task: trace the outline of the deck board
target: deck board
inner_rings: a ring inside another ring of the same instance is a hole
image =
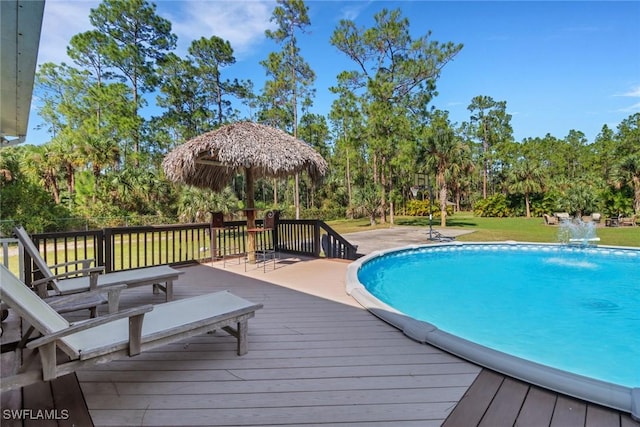
[[[80,371],[77,375],[95,426],[122,425],[313,425],[317,424],[350,425],[404,425],[439,426],[482,369],[432,347],[416,343],[358,306],[344,291],[344,263],[335,277],[322,270],[323,288],[301,292],[292,288],[300,278],[283,285],[268,282],[286,269],[296,269],[295,263],[266,273],[260,270],[249,273],[252,278],[226,269],[213,268],[203,265],[183,268],[186,272],[174,285],[175,299],[225,289],[264,306],[249,323],[249,353],[239,358],[234,351],[234,339],[221,332],[196,337],[147,352],[133,358],[119,360]],[[121,308],[152,302],[160,304],[159,297],[132,288],[124,292],[121,298]]]
[[[443,424],[446,427],[508,426],[527,427],[549,427],[553,426],[570,427],[640,427],[640,423],[633,421],[630,415],[594,404],[589,403],[531,385],[486,369],[484,369]],[[518,415],[514,421],[514,414]]]
[[[276,425],[317,426],[338,425],[383,427],[392,426],[421,426],[472,427],[481,425],[554,426],[640,427],[629,415],[538,388],[466,362],[431,346],[416,343],[363,309],[344,292],[344,275],[346,264],[317,260],[299,260],[263,274],[262,269],[243,273],[243,266],[203,265],[184,267],[185,272],[175,284],[175,299],[226,289],[264,306],[249,323],[249,353],[241,357],[235,354],[235,339],[221,332],[194,337],[128,358],[78,371],[77,376],[86,404],[72,407],[75,422],[88,414],[95,426],[146,425],[216,425],[261,426]],[[164,302],[164,295],[153,295],[146,287],[124,291],[120,308]],[[67,384],[52,385],[55,406],[73,404],[63,399],[78,399],[78,394],[64,396],[63,390],[74,390],[75,376],[69,376]],[[25,408],[33,404],[39,392],[26,393]],[[39,405],[51,406],[45,392]],[[75,425],[86,425],[86,418]]]
[[[510,426],[514,425],[519,412],[528,390],[528,386],[522,382],[506,377],[488,408],[478,427],[491,427]]]
[[[551,421],[553,410],[555,406],[557,395],[550,391],[535,387],[531,387],[527,395],[526,399],[521,408],[517,420],[516,420],[518,427],[528,427],[549,426]]]
[[[586,404],[583,402],[567,396],[559,396],[556,402],[556,405],[552,416],[551,427],[565,427],[571,425],[584,425],[586,414]]]
[[[35,412],[40,410],[45,411],[50,411],[55,409],[50,383],[44,384],[34,384],[24,387],[24,408],[33,410]],[[23,422],[25,427],[37,426],[50,427],[57,427],[57,421],[54,420],[38,419],[37,416],[32,418],[26,416]]]
[[[75,374],[68,374],[50,382],[55,407],[60,411],[57,415],[58,417],[58,425],[61,427],[67,427],[80,426],[89,427],[93,425],[88,409],[80,388],[79,383]],[[66,410],[66,414],[62,412],[62,409]]]
[[[475,426],[479,425],[494,397],[504,380],[504,377],[490,370],[483,370],[468,390],[451,415],[446,420],[442,427]]]
[[[605,427],[616,426],[616,427],[620,425],[620,415],[616,412],[607,408],[590,405],[587,408],[587,414],[586,418],[585,427]]]

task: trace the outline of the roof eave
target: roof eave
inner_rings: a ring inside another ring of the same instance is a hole
[[[0,83],[0,146],[11,145],[24,142],[27,133],[29,116],[33,91],[45,0],[2,0],[0,4],[0,27],[1,31],[0,46]]]

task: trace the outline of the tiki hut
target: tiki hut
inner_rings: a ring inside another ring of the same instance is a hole
[[[310,146],[279,129],[251,122],[241,122],[228,125],[196,137],[177,147],[164,158],[162,165],[168,180],[219,191],[226,187],[237,173],[244,173],[246,178],[245,204],[248,229],[255,228],[254,179],[262,177],[267,178],[285,177],[306,171],[312,180],[317,180],[326,173],[328,166],[325,160]],[[250,256],[256,245],[250,233],[247,246]]]

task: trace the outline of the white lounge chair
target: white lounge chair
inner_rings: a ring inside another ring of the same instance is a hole
[[[19,371],[3,376],[0,388],[2,392],[42,381],[48,381],[90,365],[107,362],[113,359],[136,355],[141,352],[183,339],[218,329],[222,329],[237,338],[237,355],[244,355],[248,350],[247,333],[248,321],[262,305],[251,302],[225,291],[175,301],[154,306],[148,305],[71,324],[54,310],[26,286],[5,267],[0,264],[0,298],[43,336],[27,343],[26,348],[39,351],[41,367],[30,367],[33,358],[28,357]],[[70,360],[57,358],[57,350],[64,352]]]
[[[152,284],[154,293],[160,290],[165,291],[166,301],[171,301],[173,297],[173,281],[184,272],[172,268],[166,265],[119,271],[105,274],[98,274],[103,271],[102,267],[85,268],[55,275],[40,254],[39,250],[23,228],[19,226],[14,228],[14,232],[44,278],[31,283],[41,297],[45,298],[51,296],[47,289],[50,283],[54,289],[54,293],[58,295],[66,295],[104,287],[115,286],[125,284],[129,287],[134,287]],[[80,260],[57,265],[86,263],[93,260]],[[109,300],[110,312],[115,311],[112,306],[116,302]]]
[[[572,219],[568,212],[557,212],[555,214],[554,212],[554,217],[556,217],[559,223],[562,223],[564,221],[568,221]]]
[[[558,225],[558,218],[555,216],[551,216],[547,214],[543,214],[544,220],[546,225]]]

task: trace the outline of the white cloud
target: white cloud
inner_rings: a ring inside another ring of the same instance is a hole
[[[355,2],[345,2],[345,6],[340,9],[340,19],[355,21],[360,15],[371,3],[371,1],[367,2],[353,1]]]
[[[640,102],[638,102],[628,107],[622,108],[617,111],[628,113],[640,112]],[[632,95],[635,96],[640,96],[640,95]]]
[[[619,97],[623,97],[640,98],[640,85],[636,85],[631,87],[630,89],[625,92],[614,95],[614,96]],[[640,101],[634,104],[626,107],[620,108],[616,111],[624,113],[631,113],[640,112]]]
[[[174,7],[165,17],[172,22],[172,30],[178,36],[179,50],[186,50],[190,44],[192,40],[204,37],[208,38],[214,35],[229,41],[237,58],[255,49],[265,38],[265,29],[275,29],[275,24],[270,22],[271,15],[276,3],[270,0],[232,1],[215,0],[217,1],[191,1],[171,2]],[[166,8],[161,2],[158,7]]]
[[[95,0],[83,0],[79,1],[61,0],[47,0],[45,4],[38,56],[38,65],[47,62],[53,62],[57,63],[70,61],[66,54],[66,49],[72,36],[76,34],[90,30],[91,28],[88,17],[91,9],[97,7],[100,1]]]
[[[633,87],[628,91],[617,96],[634,97],[640,97],[640,85],[636,85],[638,86]]]
[[[176,0],[165,1],[155,1],[156,13],[172,22],[172,32],[178,36],[178,49],[177,54],[181,55],[185,53],[192,40],[215,35],[231,42],[236,58],[255,49],[265,38],[264,33],[266,29],[276,27],[270,20],[273,9],[276,4],[274,0]],[[90,10],[100,4],[100,0],[46,0],[38,58],[38,64],[46,62],[71,62],[66,54],[66,49],[72,36],[93,29],[88,19]]]

